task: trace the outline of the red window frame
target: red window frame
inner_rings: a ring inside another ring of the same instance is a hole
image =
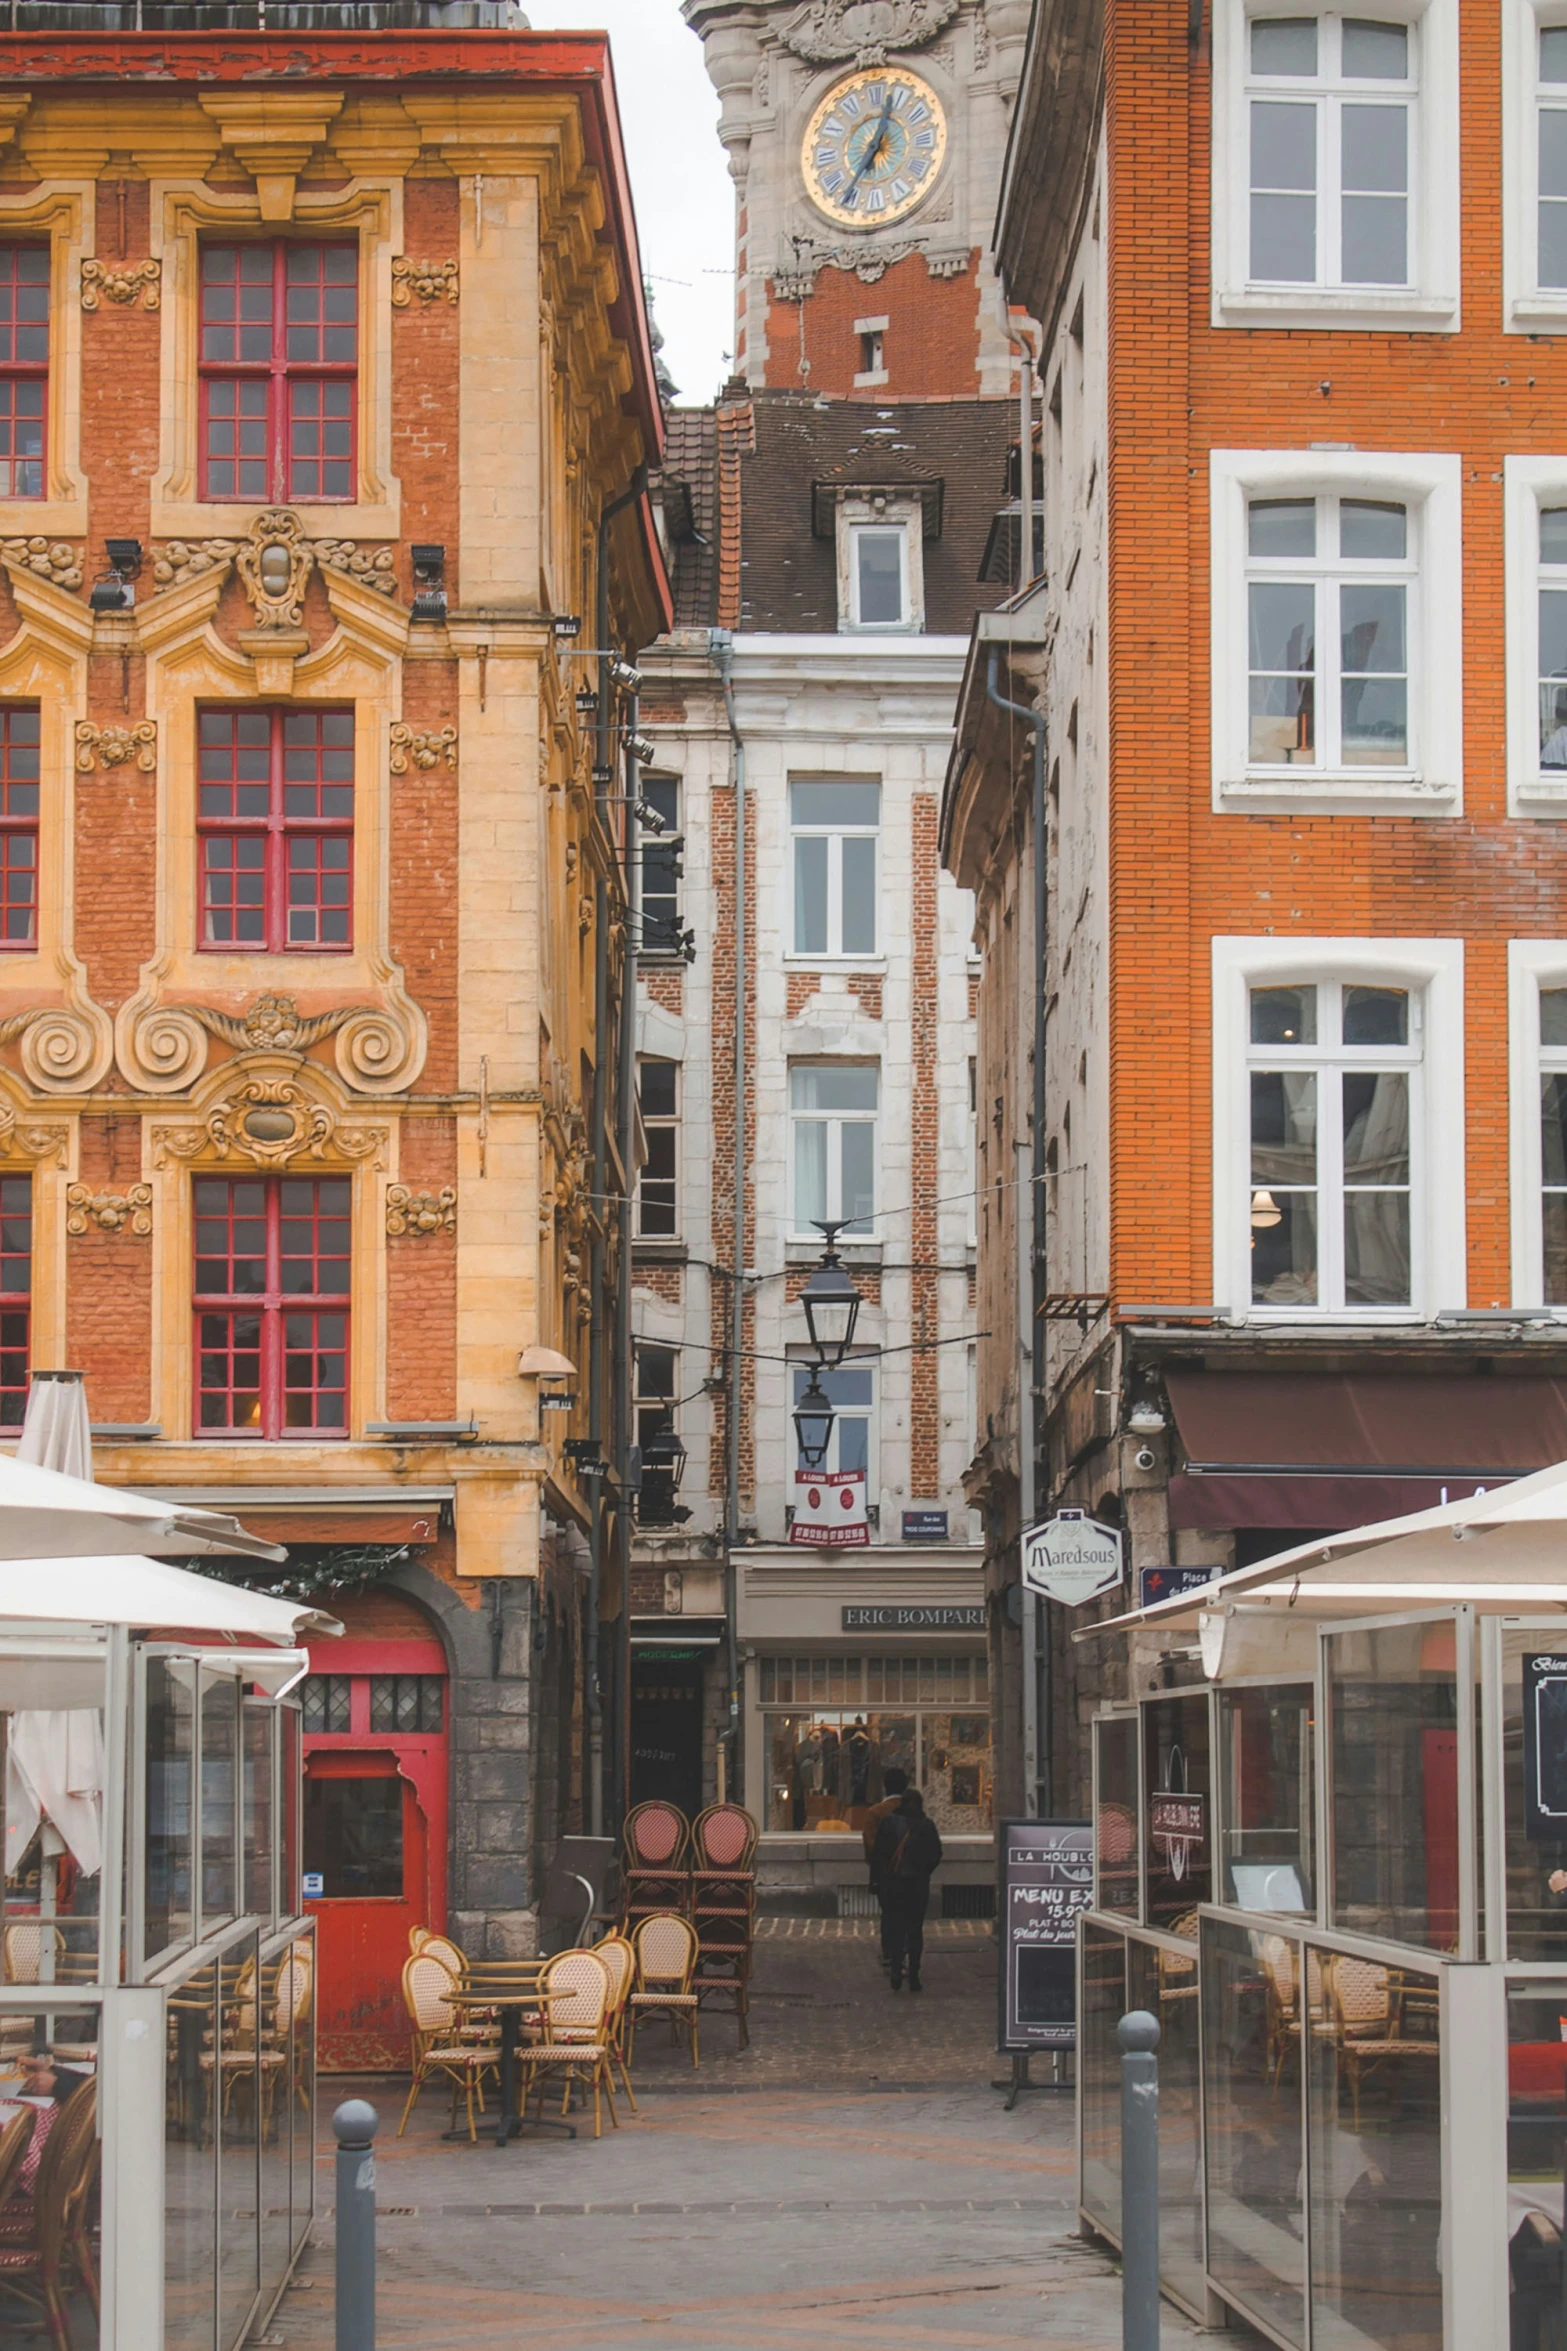
[[[347,1439],[348,1433],[352,1181],[350,1177],[195,1177],[193,1195],[195,1256],[194,1329],[196,1364],[194,1427],[198,1438]]]
[[[357,495],[358,245],[351,242],[310,243],[281,239],[268,243],[204,243],[201,249],[200,386],[201,495],[210,502],[352,503]]]
[[[25,1174],[0,1175],[0,1427],[20,1427],[24,1416],[30,1363],[30,1327],[32,1178]]]
[[[354,724],[352,711],[280,709],[245,704],[198,711],[198,943],[203,952],[345,954],[353,946]]]
[[[50,247],[45,243],[0,244],[0,498],[41,499],[46,495],[47,424],[50,316]]]
[[[35,704],[0,705],[0,951],[28,952],[37,946],[41,732],[39,707]]]

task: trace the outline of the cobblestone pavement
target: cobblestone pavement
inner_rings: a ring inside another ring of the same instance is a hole
[[[394,2137],[403,2086],[322,2081],[321,2216],[311,2250],[266,2339],[295,2351],[330,2351],[332,2341],[330,2109],[342,2095],[368,2093],[381,2109],[379,2338],[383,2351],[483,2351],[520,2344],[547,2351],[801,2351],[828,2331],[865,2351],[1033,2351],[1041,2344],[1120,2351],[1119,2277],[1108,2259],[1075,2235],[1071,2097],[1026,2096],[1010,2116],[994,2087],[994,1952],[987,1931],[959,1921],[928,1936],[923,1995],[890,1993],[866,1922],[768,1920],[758,1948],[750,2050],[737,2052],[734,2020],[705,2012],[700,2071],[656,2029],[644,2035],[634,2073],[641,2111],[595,2144],[588,2118],[577,2139],[531,2138],[508,2148],[443,2144],[447,2106],[430,2091],[401,2142]],[[1167,2312],[1164,2349],[1198,2344],[1197,2331]],[[1242,2337],[1205,2335],[1202,2344],[1239,2346]]]

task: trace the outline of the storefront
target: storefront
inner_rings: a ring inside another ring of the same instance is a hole
[[[757,1868],[761,1884],[831,1893],[866,1885],[860,1832],[895,1768],[920,1790],[942,1836],[947,1857],[936,1888],[942,1907],[979,1909],[993,1878],[993,1780],[990,1695],[980,1554],[956,1548],[939,1552],[865,1552],[852,1565],[793,1550],[758,1551],[742,1558],[739,1581],[739,1631],[743,1659],[747,1801],[762,1826]]]

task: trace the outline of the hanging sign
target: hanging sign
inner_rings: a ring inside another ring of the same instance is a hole
[[[1062,1510],[1053,1518],[1025,1531],[1022,1544],[1022,1574],[1025,1585],[1046,1597],[1071,1606],[1081,1605],[1118,1585],[1123,1578],[1121,1530],[1091,1520],[1081,1510]]]
[[[1567,1653],[1529,1654],[1523,1658],[1523,1692],[1525,1831],[1530,1840],[1567,1841]]]
[[[1003,1863],[1002,1944],[999,1984],[998,2049],[1003,2053],[1037,2049],[1067,2050],[1077,2046],[1076,1919],[1092,1902],[1093,1840],[1089,1823],[1018,1819],[999,1823]]]
[[[794,1514],[788,1537],[790,1544],[818,1548],[869,1547],[869,1533],[865,1471],[827,1473],[798,1469],[795,1476]]]

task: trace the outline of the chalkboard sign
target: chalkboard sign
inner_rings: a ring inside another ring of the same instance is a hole
[[[999,1995],[998,2049],[1005,2053],[1034,2049],[1069,2050],[1076,2047],[1076,1918],[1092,1901],[1093,1857],[1092,1829],[1088,1823],[1021,1819],[1001,1822],[1003,1869]]]
[[[1525,1820],[1526,1835],[1532,1840],[1567,1840],[1567,1653],[1541,1653],[1523,1657]]]

